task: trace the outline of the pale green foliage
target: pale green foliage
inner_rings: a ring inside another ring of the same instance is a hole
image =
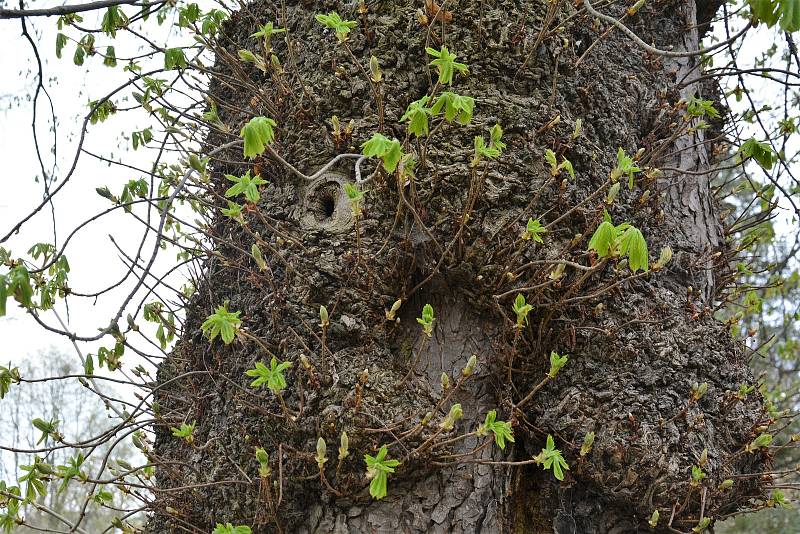
[[[698,486],[707,476],[700,466],[691,466],[691,486]]]
[[[254,242],[251,247],[251,254],[254,260],[261,271],[267,270],[267,264],[264,258],[261,250],[259,246]]]
[[[355,217],[359,217],[361,214],[361,203],[364,197],[364,192],[360,190],[357,184],[345,183],[343,188],[347,197],[350,202],[352,212]]]
[[[764,170],[770,170],[779,159],[767,142],[758,142],[755,138],[751,138],[743,143],[739,150],[738,154],[741,161],[753,158]]]
[[[284,375],[284,371],[292,367],[292,362],[284,362],[278,363],[277,357],[273,356],[270,362],[270,367],[268,367],[262,362],[256,362],[254,368],[244,371],[246,375],[256,379],[251,382],[250,387],[256,388],[265,384],[276,395],[285,389],[287,385],[286,380]]]
[[[279,28],[275,27],[273,23],[270,21],[265,24],[259,28],[259,30],[251,35],[252,38],[262,37],[264,42],[264,47],[267,51],[271,50],[271,38],[273,35],[286,32],[285,28]]]
[[[343,20],[337,12],[331,12],[327,15],[321,14],[316,14],[316,20],[327,28],[334,31],[339,43],[343,43],[347,41],[349,32],[357,26],[357,21]]]
[[[483,158],[491,159],[495,159],[499,157],[506,146],[502,139],[502,128],[496,124],[490,130],[490,141],[487,146],[485,139],[481,136],[474,137],[474,156],[470,166],[477,167]]]
[[[546,233],[547,231],[542,225],[539,219],[535,219],[529,218],[526,227],[525,231],[523,232],[522,239],[527,240],[532,240],[538,243],[543,243],[542,235]]]
[[[495,442],[501,449],[505,449],[506,441],[514,442],[513,431],[510,422],[500,421],[496,420],[496,410],[492,410],[487,413],[484,423],[479,426],[476,432],[478,436],[485,436],[491,433],[494,435]]]
[[[516,316],[516,328],[521,329],[528,324],[528,316],[533,307],[529,304],[527,304],[524,296],[520,292],[515,299],[512,308]]]
[[[387,495],[387,482],[389,473],[394,473],[396,467],[400,465],[401,461],[386,458],[388,450],[386,445],[382,445],[375,457],[368,454],[364,454],[364,460],[367,467],[367,477],[370,481],[369,491],[371,496],[378,501]]]
[[[700,117],[707,116],[713,118],[719,118],[720,116],[719,112],[713,107],[713,102],[710,100],[705,100],[693,95],[687,102],[687,112],[690,117]]]
[[[429,304],[425,304],[423,308],[421,316],[417,318],[417,322],[423,327],[423,331],[428,337],[432,337],[434,319],[434,311],[433,307]]]
[[[548,375],[551,379],[556,377],[560,369],[564,367],[569,359],[567,355],[559,355],[556,351],[551,351],[550,358],[550,369]]]
[[[786,500],[785,494],[780,490],[776,489],[773,490],[769,499],[767,502],[768,506],[776,507],[780,507],[786,509],[792,509],[792,506],[790,502]]]
[[[477,357],[474,353],[469,359],[465,366],[462,370],[462,376],[467,377],[471,376],[473,374],[477,364]]]
[[[469,124],[472,120],[475,104],[474,98],[468,96],[464,96],[448,91],[441,93],[431,107],[431,112],[437,116],[444,111],[444,118],[449,122],[455,120],[463,125]]]
[[[795,32],[800,30],[800,0],[748,0],[754,18],[758,21],[763,21],[770,29],[778,22],[781,29],[788,32]]]
[[[710,526],[712,518],[708,517],[704,517],[698,522],[697,526],[693,527],[692,532],[699,533],[703,532]]]
[[[582,443],[580,451],[580,456],[583,457],[587,455],[591,452],[595,439],[595,432],[588,432],[584,437],[583,443]]]
[[[221,306],[217,307],[214,313],[207,318],[201,326],[202,333],[212,342],[219,334],[225,344],[229,344],[234,340],[236,332],[241,323],[239,316],[241,312],[229,312],[227,308],[227,302]]]
[[[658,524],[660,518],[660,514],[658,510],[654,510],[648,522],[649,526],[652,528],[656,528]]]
[[[377,157],[381,159],[385,170],[389,173],[393,173],[401,159],[403,154],[400,142],[396,139],[390,139],[379,133],[375,133],[370,139],[361,145],[363,155],[368,156]]]
[[[542,449],[540,454],[533,459],[546,470],[551,469],[555,478],[560,481],[564,481],[564,470],[569,470],[569,467],[560,450],[555,448],[555,444],[552,435],[547,435],[546,447]]]
[[[248,526],[241,525],[235,526],[230,523],[220,524],[222,523],[217,523],[214,530],[213,530],[212,534],[252,534],[252,529]]]
[[[187,68],[188,64],[185,55],[184,50],[180,48],[169,48],[164,51],[164,66],[165,70],[183,69]]]
[[[172,436],[184,439],[191,445],[194,441],[194,433],[196,426],[196,422],[192,422],[191,424],[185,423],[181,423],[180,427],[171,427]]]
[[[267,145],[271,144],[275,139],[274,128],[278,125],[273,119],[263,116],[259,116],[251,119],[241,130],[240,135],[244,141],[243,155],[248,158],[253,158],[264,153]]]
[[[22,265],[18,265],[10,270],[4,275],[0,275],[0,318],[6,314],[6,304],[8,296],[13,296],[18,303],[24,307],[28,308],[34,305],[32,301],[34,291],[31,283],[29,271]]]
[[[628,226],[622,235],[620,242],[620,254],[628,257],[628,264],[633,273],[639,270],[648,271],[648,251],[646,242],[640,230],[632,226]]]
[[[545,160],[550,167],[550,174],[555,177],[559,174],[561,170],[566,170],[572,179],[575,179],[575,173],[573,165],[569,160],[562,156],[562,161],[559,165],[555,152],[550,149],[546,149],[545,154]]]
[[[438,51],[427,46],[426,50],[427,54],[435,58],[429,65],[435,66],[439,75],[438,82],[445,85],[452,84],[454,73],[457,71],[466,76],[469,72],[467,65],[455,61],[457,56],[451,53],[446,46],[442,46]]]
[[[455,403],[457,404],[453,404],[448,414],[443,420],[440,426],[444,431],[449,431],[453,429],[455,425],[463,416],[463,411],[462,407],[460,403]]]
[[[747,445],[745,449],[747,452],[752,453],[759,449],[768,447],[772,443],[773,437],[770,433],[762,433],[758,436]]]
[[[248,201],[254,204],[260,200],[260,193],[258,187],[269,183],[258,175],[251,177],[249,168],[241,177],[226,174],[225,178],[235,184],[225,191],[225,197],[234,197],[243,194]]]
[[[603,222],[598,227],[591,238],[588,245],[589,250],[594,250],[600,258],[627,256],[629,266],[633,272],[640,270],[647,271],[649,267],[649,258],[646,240],[640,231],[628,223],[624,223],[615,226],[606,211]]]
[[[408,122],[408,132],[418,137],[424,136],[429,134],[429,118],[432,114],[432,109],[426,106],[431,97],[425,96],[422,98],[410,103],[405,113],[401,118],[401,122]]]
[[[628,176],[628,181],[629,189],[633,189],[634,179],[634,174],[642,172],[638,166],[636,166],[633,157],[627,155],[624,150],[620,147],[617,152],[617,164],[611,172],[610,177],[614,182],[623,176]]]
[[[322,470],[327,462],[327,446],[325,440],[321,437],[319,437],[316,444],[316,452],[315,459],[319,469]]]
[[[348,435],[346,431],[342,431],[340,438],[340,444],[338,450],[338,460],[344,460],[349,454],[349,439]]]
[[[266,478],[270,477],[272,472],[269,463],[269,455],[266,450],[260,447],[256,447],[255,452],[256,458],[259,464],[259,476],[262,478]]]

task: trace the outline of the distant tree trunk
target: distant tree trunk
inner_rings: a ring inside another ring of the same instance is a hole
[[[158,492],[151,532],[209,532],[216,522],[250,525],[254,532],[626,533],[645,530],[652,511],[659,510],[664,531],[674,509],[672,528],[688,532],[704,515],[718,517],[759,494],[758,482],[739,481],[726,493],[716,490],[722,479],[762,469],[763,455],[742,453],[764,413],[757,393],[738,403],[730,394],[751,379],[744,350],[712,316],[728,254],[706,173],[713,156],[702,131],[670,137],[684,123],[677,102],[694,94],[715,100],[715,87],[691,82],[702,74],[697,58],[672,59],[648,54],[618,30],[600,24],[568,2],[473,1],[445,2],[453,21],[422,26],[417,12],[424,2],[372,2],[364,15],[353,2],[289,1],[251,3],[225,26],[210,95],[222,121],[236,133],[252,116],[265,115],[277,120],[275,151],[308,175],[342,152],[352,152],[379,129],[378,107],[367,74],[371,54],[381,66],[386,136],[406,139],[405,127],[399,120],[408,104],[429,92],[437,79],[424,48],[445,45],[470,67],[469,77],[457,77],[452,90],[477,100],[471,125],[443,124],[432,137],[412,185],[383,174],[369,182],[357,231],[341,183],[354,180],[354,159],[349,159],[309,184],[270,157],[257,164],[266,180],[257,214],[245,211],[246,228],[222,216],[211,230],[220,238],[190,307],[182,342],[160,368],[157,400],[165,424],[155,428]],[[599,263],[585,251],[606,207],[617,225],[627,220],[643,231],[653,261],[664,246],[676,253],[667,268],[614,285],[631,272],[608,261],[589,271],[567,265],[560,280],[549,277],[561,259],[589,266]],[[624,22],[643,39],[663,49],[693,50],[716,7],[687,1],[650,4]],[[279,400],[265,389],[251,389],[244,371],[270,358],[259,345],[246,338],[227,347],[203,338],[198,325],[225,301],[242,314],[243,326],[281,360],[293,361],[283,399],[297,421],[285,420]],[[284,74],[229,65],[240,49],[262,52],[252,34],[268,20],[289,31],[271,39]],[[610,207],[603,203],[619,146],[631,155],[644,148],[641,164],[665,169],[661,177],[637,174],[631,191],[624,176],[618,199]],[[388,496],[378,502],[369,498],[363,458],[384,443],[403,464],[389,477]],[[492,442],[473,455],[466,454],[490,439],[473,435],[446,444],[447,439],[475,430],[490,409],[514,423],[515,442],[502,451]],[[472,140],[497,122],[504,129],[505,153],[471,176]],[[562,484],[537,465],[509,466],[486,461],[526,461],[539,453],[550,433],[571,467]],[[447,372],[455,385],[472,353],[478,356],[477,370],[437,412],[423,432],[403,438],[442,398],[440,375]],[[348,41],[352,56],[313,17],[332,10],[359,22]],[[241,174],[250,167],[234,149],[214,165],[218,206],[229,183],[222,174]],[[512,410],[548,372],[551,350],[570,357],[564,369],[516,412]],[[457,401],[464,412],[454,431],[420,448]],[[511,304],[519,292],[534,306],[528,326],[516,335]],[[547,148],[574,163],[575,175],[552,176],[543,156]],[[332,115],[356,122],[352,138],[335,147],[330,127]],[[248,254],[257,232],[270,246],[267,269],[261,272]],[[530,217],[550,225],[541,245],[519,239]],[[322,484],[314,457],[318,436],[327,442],[326,478],[341,496]],[[265,487],[259,487],[255,446],[270,453],[272,474]],[[195,447],[170,435],[168,427],[196,419]],[[435,308],[434,338],[427,340],[416,320],[426,302]],[[709,455],[703,487],[690,487],[691,471],[705,447]],[[350,454],[337,474],[336,450],[342,430],[350,436]],[[323,347],[318,312],[321,304],[331,313]],[[593,450],[583,458],[578,452],[588,431],[597,434]],[[709,391],[697,402],[690,402],[692,386],[706,383]],[[384,314],[401,297],[397,323]],[[619,18],[624,5],[599,7]],[[209,147],[231,140],[212,132]],[[313,363],[313,372],[302,368],[301,354]],[[405,151],[425,149],[412,138]],[[578,118],[584,124],[579,137],[572,139]],[[361,172],[368,177],[375,164],[366,162]]]

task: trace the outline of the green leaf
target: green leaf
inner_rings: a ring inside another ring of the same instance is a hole
[[[165,70],[181,69],[185,69],[188,65],[183,49],[179,48],[169,48],[164,51],[164,66]]]
[[[275,139],[274,128],[278,125],[275,121],[269,118],[262,116],[251,118],[251,120],[242,128],[240,135],[244,140],[244,156],[250,158],[254,158],[265,151],[265,146],[271,144]]]
[[[260,199],[259,186],[269,183],[258,175],[254,177],[250,177],[250,170],[248,169],[245,174],[239,177],[228,175],[224,177],[235,184],[225,191],[225,198],[231,198],[243,194],[248,201],[256,205]]]
[[[464,96],[451,92],[445,91],[439,95],[431,108],[432,115],[439,115],[444,109],[444,117],[449,123],[456,119],[460,124],[465,125],[469,124],[472,120],[475,103],[474,97]]]
[[[255,379],[249,386],[255,388],[265,384],[273,393],[278,394],[287,387],[287,383],[283,373],[287,369],[292,367],[292,362],[281,362],[280,364],[274,355],[271,360],[269,369],[263,362],[256,362],[255,367],[246,371],[246,375]]]
[[[225,344],[229,344],[234,340],[236,332],[241,323],[239,316],[241,312],[229,312],[227,308],[227,302],[216,309],[214,314],[210,315],[201,326],[202,333],[212,342],[219,334]]]
[[[62,56],[62,50],[67,45],[68,39],[65,34],[58,32],[56,39],[56,55],[59,60]]]
[[[533,309],[533,305],[527,304],[525,298],[520,292],[515,299],[512,308],[516,315],[516,328],[521,329],[523,326],[528,324],[528,315]]]
[[[214,530],[213,529],[212,534],[252,534],[252,529],[248,526],[241,525],[235,526],[231,523],[224,523],[226,524],[217,523]]]
[[[438,81],[442,84],[447,85],[452,84],[452,82],[455,71],[465,75],[469,73],[467,65],[455,61],[457,55],[451,54],[446,46],[442,46],[439,51],[429,47],[425,49],[429,56],[436,58],[429,64],[436,67],[439,75]]]
[[[363,155],[368,156],[381,158],[385,170],[390,174],[394,172],[403,155],[400,142],[396,139],[390,139],[379,133],[375,133],[370,139],[361,145]]]
[[[337,12],[331,12],[327,15],[321,14],[316,14],[316,20],[327,28],[334,31],[339,42],[343,43],[347,40],[349,32],[359,24],[355,21],[347,20],[343,20]]]
[[[101,22],[101,30],[107,35],[109,35],[114,38],[118,29],[125,27],[128,23],[128,18],[118,6],[111,6],[106,11]]]
[[[609,256],[613,246],[616,236],[616,227],[610,222],[604,220],[597,228],[589,242],[588,246],[589,250],[595,250],[600,258],[604,258]]]
[[[432,337],[432,330],[433,324],[435,320],[433,307],[429,304],[425,304],[422,311],[421,317],[417,318],[417,322],[423,327],[423,331],[428,337]]]
[[[563,470],[569,470],[569,467],[560,450],[556,449],[552,435],[548,435],[546,442],[546,447],[542,449],[541,453],[534,458],[535,461],[543,466],[543,469],[552,469],[554,475],[557,480],[563,481],[564,477]]]
[[[752,157],[764,170],[770,170],[775,162],[779,160],[773,151],[770,145],[767,143],[758,142],[755,138],[751,138],[742,145],[739,151],[740,157],[744,160]]]
[[[556,351],[551,351],[550,358],[550,369],[548,375],[551,379],[556,377],[560,369],[564,367],[569,359],[567,355],[559,355]]]
[[[522,239],[527,240],[533,239],[536,243],[543,243],[543,239],[540,237],[548,231],[541,225],[540,219],[535,219],[529,218],[526,227],[525,231],[523,234]]]
[[[405,113],[401,118],[401,122],[408,121],[408,132],[419,137],[429,134],[429,117],[432,113],[431,108],[426,107],[430,97],[424,95],[424,97],[411,103],[408,107]]]
[[[377,500],[384,498],[387,494],[387,479],[389,473],[394,473],[396,468],[401,462],[397,460],[390,460],[386,459],[388,452],[387,445],[382,445],[375,457],[368,454],[364,454],[364,460],[367,467],[367,477],[370,481],[370,485],[369,490],[372,497]]]
[[[783,0],[779,1],[781,19],[780,20],[780,26],[783,30],[791,33],[800,30],[800,0]]]
[[[649,262],[647,244],[640,230],[630,225],[623,233],[620,243],[620,253],[628,256],[628,263],[630,268],[634,273],[640,269],[647,272],[649,268],[648,264]]]
[[[496,421],[496,410],[492,410],[487,413],[485,421],[482,425],[479,426],[476,432],[479,436],[487,435],[491,432],[494,436],[495,442],[501,449],[505,448],[506,441],[514,442],[513,432],[512,427],[510,422],[500,421]]]

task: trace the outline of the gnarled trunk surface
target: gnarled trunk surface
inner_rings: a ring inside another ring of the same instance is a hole
[[[756,395],[734,402],[730,393],[752,380],[742,348],[710,315],[725,259],[724,241],[705,171],[711,159],[702,131],[670,138],[683,119],[676,102],[695,93],[714,99],[713,88],[690,83],[700,75],[697,58],[673,59],[649,55],[620,32],[596,24],[571,4],[499,0],[447,2],[453,21],[423,26],[417,14],[424,2],[372,2],[362,15],[356,2],[290,1],[252,3],[226,23],[210,95],[222,121],[236,133],[251,116],[266,115],[278,121],[275,151],[309,175],[341,152],[351,152],[379,129],[378,106],[366,74],[371,54],[378,58],[385,79],[380,84],[387,136],[406,139],[403,111],[436,84],[424,47],[445,44],[471,69],[468,77],[456,77],[453,91],[476,98],[475,116],[470,126],[433,122],[430,143],[409,140],[406,151],[427,152],[412,185],[381,173],[369,183],[357,229],[341,184],[355,178],[352,158],[310,184],[270,158],[257,163],[265,180],[258,214],[245,212],[246,227],[221,216],[213,229],[220,240],[191,306],[181,344],[160,368],[158,401],[165,426],[157,428],[158,506],[151,532],[209,532],[217,521],[251,525],[254,532],[446,532],[623,533],[645,531],[652,511],[660,509],[662,530],[674,509],[673,529],[690,530],[703,515],[718,517],[760,493],[758,483],[742,479],[724,493],[715,488],[730,475],[760,471],[764,456],[742,453],[762,415],[762,400]],[[659,179],[637,175],[633,190],[625,183],[609,211],[615,223],[629,221],[643,232],[653,257],[662,246],[672,246],[676,257],[665,269],[617,283],[631,273],[609,261],[590,271],[567,265],[561,280],[549,277],[560,259],[591,267],[598,260],[586,252],[588,239],[602,219],[607,182],[619,146],[631,154],[643,147],[646,164],[667,169]],[[249,387],[245,371],[270,356],[248,337],[229,346],[203,339],[198,325],[225,301],[242,314],[243,327],[280,359],[294,362],[282,400],[297,420],[286,420],[276,395]],[[697,6],[692,1],[655,3],[624,21],[646,41],[677,50],[698,48]],[[268,20],[288,31],[271,39],[284,73],[229,66],[239,49],[261,50],[251,35]],[[370,500],[362,458],[383,444],[402,463],[390,477],[387,498]],[[505,153],[471,172],[473,140],[497,122],[504,128]],[[562,483],[534,464],[510,465],[538,454],[551,434],[571,467]],[[501,450],[487,437],[470,435],[491,409],[514,424],[514,443]],[[360,23],[347,42],[352,55],[313,16],[333,10]],[[218,195],[228,187],[222,173],[240,174],[250,167],[236,149],[215,165]],[[571,357],[559,374],[518,410],[513,409],[547,374],[552,350]],[[547,147],[573,163],[576,177],[552,176],[543,158]],[[516,331],[511,303],[519,292],[533,305],[527,328]],[[351,139],[336,147],[329,131],[332,115],[355,124]],[[529,217],[550,225],[541,245],[519,239]],[[197,420],[194,447],[170,435],[168,427],[184,420]],[[268,269],[260,271],[247,253],[258,234],[269,246]],[[460,402],[464,413],[453,432],[435,435],[451,404]],[[328,443],[327,486],[320,480],[314,454],[318,436]],[[435,308],[434,336],[428,340],[415,320],[427,302]],[[704,486],[690,487],[691,470],[705,447],[709,453]],[[255,446],[270,453],[272,478],[259,482]],[[342,430],[350,436],[350,454],[337,469],[336,450]],[[585,458],[577,454],[588,431],[596,434],[595,446]],[[460,386],[442,403],[441,373]],[[475,374],[461,382],[461,371],[472,354],[479,358]],[[708,383],[708,392],[697,402],[689,402],[693,384]],[[319,305],[329,309],[331,323],[324,335],[319,325]],[[398,297],[404,300],[394,322],[384,315]],[[231,140],[212,132],[210,147]],[[605,6],[606,13],[621,16],[623,6]],[[572,139],[578,118],[584,123],[580,137]],[[361,174],[369,177],[375,163],[365,162]],[[303,369],[299,356],[307,356],[314,370]],[[426,427],[417,424],[438,405]]]

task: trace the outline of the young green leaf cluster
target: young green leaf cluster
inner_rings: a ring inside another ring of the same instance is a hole
[[[550,369],[547,376],[552,379],[556,377],[558,373],[566,364],[569,359],[567,355],[559,355],[556,351],[551,351],[550,358]]]
[[[474,156],[470,166],[474,168],[479,165],[483,158],[492,159],[498,158],[506,147],[506,145],[502,140],[503,131],[499,124],[495,124],[490,130],[490,140],[488,146],[482,136],[476,136],[474,139]]]
[[[467,65],[454,61],[458,57],[454,54],[452,54],[446,46],[442,46],[440,50],[429,47],[426,48],[426,53],[435,59],[429,64],[436,67],[439,75],[438,80],[439,84],[448,85],[452,84],[454,74],[457,70],[461,75],[467,75],[469,72]]]
[[[417,322],[423,327],[423,331],[428,337],[432,336],[434,317],[434,312],[433,307],[429,304],[425,304],[422,311],[421,317],[417,317]]]
[[[520,292],[515,299],[512,308],[516,316],[516,328],[521,329],[528,324],[528,316],[533,307],[532,305],[526,303],[525,297]]]
[[[627,256],[629,268],[634,272],[639,270],[648,271],[649,267],[648,251],[647,244],[640,230],[626,222],[615,226],[606,210],[603,222],[599,225],[589,242],[588,249],[595,251],[600,258],[610,258]]]
[[[249,203],[257,204],[260,199],[260,193],[258,187],[269,183],[258,175],[251,177],[249,168],[245,174],[239,177],[232,175],[226,174],[225,178],[235,184],[225,191],[225,197],[231,198],[243,194]]]
[[[243,153],[246,158],[253,158],[264,153],[265,147],[273,142],[275,137],[274,128],[278,125],[273,119],[263,116],[259,116],[251,119],[241,130],[240,135],[244,141],[244,148]]]
[[[620,147],[617,153],[617,164],[611,172],[610,177],[612,181],[616,181],[623,176],[628,176],[628,181],[629,189],[633,189],[634,179],[634,174],[641,172],[641,169],[635,165],[634,158],[627,155],[625,151]]]
[[[227,308],[227,302],[221,306],[217,307],[214,313],[207,318],[201,325],[201,329],[204,335],[212,342],[219,334],[225,344],[229,344],[234,340],[236,332],[241,323],[239,316],[241,312],[229,312]]]
[[[230,523],[220,524],[222,523],[217,523],[214,530],[213,529],[212,534],[252,534],[252,529],[248,526],[241,525],[235,526]]]
[[[331,12],[327,15],[321,14],[316,14],[316,20],[327,28],[333,30],[339,43],[342,44],[346,42],[350,31],[357,26],[357,21],[343,20],[337,12]]]
[[[394,172],[403,155],[400,142],[396,139],[390,139],[379,133],[375,133],[369,140],[362,144],[362,154],[366,156],[377,157],[381,159],[385,170],[390,174]]]
[[[495,442],[501,449],[505,449],[506,441],[514,442],[513,432],[512,427],[510,422],[496,420],[496,411],[492,410],[487,413],[484,423],[479,426],[476,432],[477,436],[485,436],[491,433],[494,435]]]
[[[542,235],[548,231],[542,226],[542,225],[539,219],[535,219],[529,218],[529,219],[526,225],[526,228],[522,235],[522,240],[532,240],[537,243],[543,243]]]
[[[375,457],[368,454],[364,454],[364,460],[367,467],[367,477],[370,481],[369,491],[371,496],[378,501],[387,495],[387,482],[389,473],[394,473],[396,467],[400,465],[400,461],[392,459],[387,459],[388,450],[386,445],[382,445]]]
[[[365,192],[361,191],[357,184],[345,183],[343,188],[347,197],[350,202],[352,212],[354,217],[359,217],[361,214],[361,203],[364,197]]]
[[[567,158],[562,156],[562,162],[559,164],[555,153],[550,149],[546,149],[545,154],[545,160],[550,166],[550,174],[554,177],[558,176],[558,175],[562,169],[567,171],[570,176],[574,181],[575,177],[575,173],[573,165]]]
[[[265,384],[274,394],[278,395],[288,386],[284,375],[284,371],[292,367],[292,362],[278,362],[277,358],[273,356],[270,362],[270,367],[268,367],[262,362],[255,362],[255,368],[247,370],[245,374],[256,379],[251,382],[250,387],[256,388]]]
[[[534,457],[535,463],[542,465],[543,469],[551,469],[555,478],[560,481],[564,481],[564,470],[569,470],[569,467],[560,450],[555,448],[554,440],[552,436],[548,434],[546,442],[546,447],[542,449],[540,454]]]

